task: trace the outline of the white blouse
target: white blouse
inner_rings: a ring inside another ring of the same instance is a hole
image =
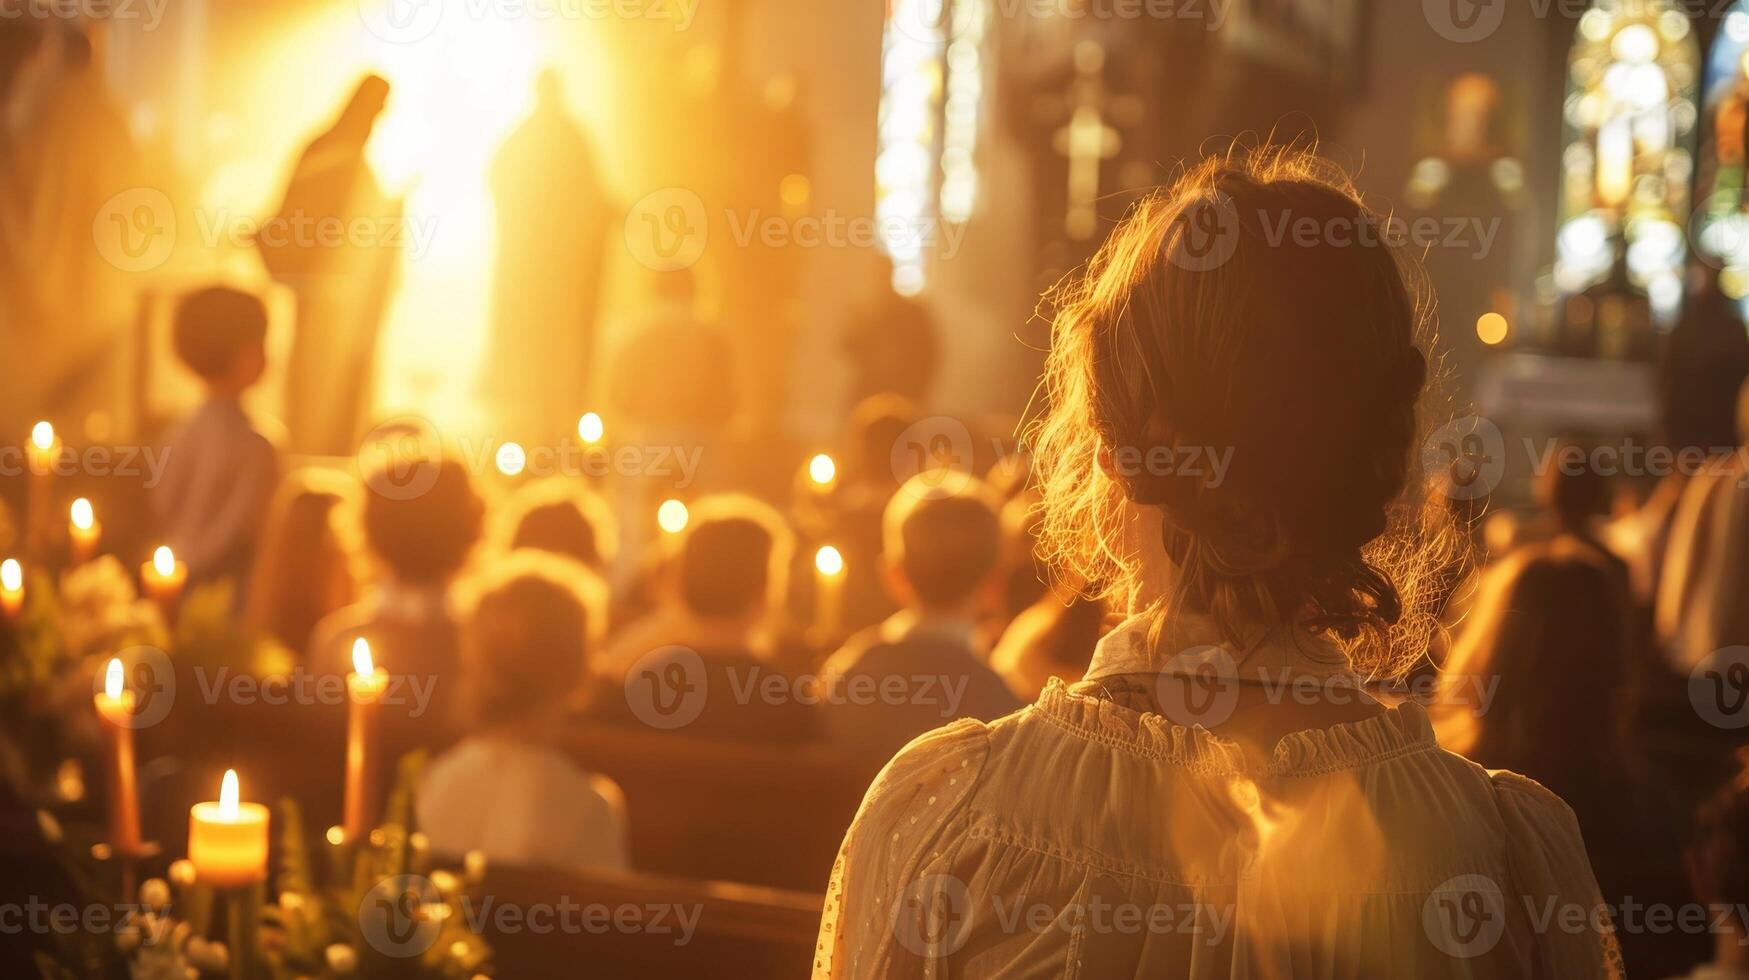
[[[1092,695],[1092,681],[1070,688],[1053,679],[1036,704],[991,724],[961,720],[912,741],[878,775],[844,841],[828,890],[813,975],[817,978],[910,977],[1607,977],[1623,975],[1620,957],[1573,814],[1557,797],[1526,777],[1484,769],[1437,746],[1425,711],[1410,703],[1363,721],[1288,735],[1265,764],[1199,726],[1186,728]],[[1125,624],[1100,644],[1089,678],[1134,671],[1141,665]],[[1240,658],[1244,667],[1294,658],[1277,647],[1273,656]]]

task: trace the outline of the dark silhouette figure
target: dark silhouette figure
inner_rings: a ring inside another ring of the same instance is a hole
[[[615,210],[602,183],[587,135],[565,108],[560,77],[550,69],[539,76],[534,112],[509,135],[492,164],[491,183],[496,206],[498,242],[493,295],[493,337],[486,383],[488,403],[496,406],[507,433],[519,439],[552,439],[591,402],[587,388],[597,349],[597,320],[607,228]]]
[[[287,418],[292,450],[305,453],[342,454],[354,451],[361,421],[368,408],[376,344],[384,312],[399,271],[398,233],[405,202],[386,198],[366,159],[366,148],[389,93],[388,81],[372,74],[362,80],[334,123],[307,146],[294,166],[280,209],[257,236],[257,246],[270,273],[293,290],[298,303],[297,324],[288,371]],[[352,229],[370,227],[369,238],[355,238]]]

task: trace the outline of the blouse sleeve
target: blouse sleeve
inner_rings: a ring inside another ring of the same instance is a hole
[[[899,752],[875,779],[845,837],[828,884],[813,973],[815,980],[922,976],[925,960],[895,946],[896,933],[907,926],[897,921],[897,915],[922,913],[903,900],[903,892],[918,879],[919,870],[954,815],[964,806],[988,756],[989,728],[980,721],[965,719],[920,736]]]
[[[1570,808],[1556,795],[1531,779],[1504,770],[1491,773],[1507,843],[1507,856],[1517,896],[1526,903],[1536,931],[1533,943],[1533,977],[1624,977],[1625,970],[1613,926],[1593,874],[1578,824]],[[1584,910],[1582,925],[1575,914],[1566,909]]]

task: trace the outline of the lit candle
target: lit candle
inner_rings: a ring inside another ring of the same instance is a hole
[[[370,808],[375,797],[373,784],[375,772],[372,761],[381,697],[388,685],[388,674],[374,665],[368,641],[359,636],[351,647],[354,670],[347,678],[349,697],[349,716],[343,818],[343,831],[348,840],[362,839],[371,827]]]
[[[809,482],[818,492],[830,491],[836,483],[836,466],[832,457],[824,452],[813,456],[808,463],[807,470]]]
[[[119,659],[111,658],[107,665],[103,692],[96,695],[94,701],[104,731],[107,750],[110,834],[110,844],[121,855],[135,855],[141,851],[135,776],[133,729],[134,692],[125,689],[123,665]]]
[[[61,455],[61,441],[55,437],[55,427],[45,422],[39,422],[30,429],[30,440],[24,447],[26,459],[30,465],[30,487],[29,498],[25,503],[24,517],[26,548],[34,557],[41,558],[46,545],[54,532],[55,486],[55,459]]]
[[[186,564],[176,560],[172,551],[168,546],[159,546],[154,551],[151,559],[142,564],[141,573],[142,588],[146,595],[164,609],[167,615],[179,599],[188,574]]]
[[[95,556],[102,533],[101,524],[96,520],[93,507],[87,498],[81,497],[74,500],[70,508],[69,532],[73,564],[86,562]]]
[[[842,617],[842,607],[845,564],[840,552],[832,544],[819,547],[815,555],[815,568],[817,573],[816,602],[816,623],[822,633],[830,637],[840,631]]]
[[[240,802],[240,788],[235,770],[227,770],[223,778],[219,801],[197,803],[191,808],[188,847],[188,857],[199,883],[221,888],[252,884],[265,879],[267,871],[269,811],[263,804]]]
[[[9,558],[0,563],[0,615],[8,621],[15,620],[21,612],[24,596],[22,567],[16,558]]]
[[[593,446],[600,443],[604,437],[604,423],[600,415],[592,411],[584,413],[579,419],[577,429],[580,439],[587,445]]]

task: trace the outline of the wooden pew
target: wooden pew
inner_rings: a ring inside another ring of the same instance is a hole
[[[610,776],[626,794],[633,865],[648,872],[816,891],[825,888],[838,847],[875,773],[818,744],[780,746],[708,741],[676,734],[589,722],[568,729],[561,746],[584,768]]]
[[[823,895],[739,884],[650,875],[601,872],[568,872],[492,865],[472,900],[485,912],[484,900],[516,910],[514,915],[484,915],[481,933],[492,948],[496,976],[511,978],[586,976],[593,978],[644,977],[770,980],[809,975],[823,903]],[[612,925],[615,911],[633,907],[638,925],[625,930]],[[542,920],[556,925],[537,931],[526,924],[530,911],[543,908]],[[550,909],[572,908],[568,930]],[[685,936],[682,923],[690,920],[694,931]]]

